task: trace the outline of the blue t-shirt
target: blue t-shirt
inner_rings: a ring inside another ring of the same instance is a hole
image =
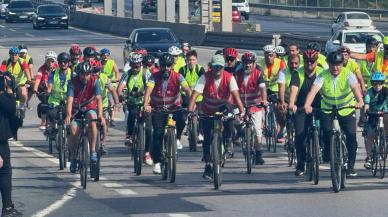
[[[371,112],[386,111],[388,110],[387,98],[388,94],[388,88],[384,87],[383,87],[382,91],[378,94],[376,94],[372,87],[368,89],[364,98],[364,100],[365,104],[369,105],[369,109]]]
[[[62,87],[65,84],[66,80],[66,70],[65,72],[61,72],[59,73],[59,77],[61,84]],[[48,84],[53,84],[54,82],[54,74],[55,74],[53,70],[49,75],[48,80]]]

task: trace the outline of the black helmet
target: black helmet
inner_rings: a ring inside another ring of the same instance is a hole
[[[342,64],[344,61],[344,57],[342,53],[343,52],[334,51],[336,52],[332,52],[327,55],[327,59],[326,59],[329,64],[335,64],[333,65]]]
[[[57,61],[60,62],[70,62],[71,58],[69,54],[65,52],[60,53],[57,57]]]
[[[162,55],[159,60],[161,66],[171,66],[174,62],[174,57],[170,54],[166,53]]]
[[[83,73],[92,73],[92,68],[91,64],[87,61],[81,63],[79,63],[76,68],[76,71],[78,74]]]
[[[83,51],[83,55],[87,57],[93,56],[97,56],[97,53],[94,48],[90,47],[86,47]]]
[[[24,49],[27,50],[27,46],[23,44],[19,44],[21,45],[18,45],[18,49],[20,50]]]
[[[319,43],[315,42],[311,42],[313,43],[309,43],[307,46],[307,50],[310,49],[310,50],[314,50],[318,52],[322,51],[321,50],[321,47]]]
[[[153,55],[149,54],[147,55],[143,58],[143,64],[154,64],[155,63],[155,59]]]
[[[371,36],[369,36],[366,40],[365,42],[367,46],[375,45],[376,46],[380,43],[375,37]]]

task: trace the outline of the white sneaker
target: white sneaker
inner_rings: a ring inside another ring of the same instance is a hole
[[[144,157],[144,161],[146,165],[151,166],[153,165],[153,161],[149,152],[146,152]]]
[[[205,139],[204,138],[202,134],[199,134],[198,137],[198,141],[201,142]]]
[[[44,130],[46,130],[46,126],[43,125],[38,128],[43,131]]]
[[[160,163],[156,163],[154,166],[153,173],[156,174],[161,174],[161,164]]]
[[[177,148],[178,150],[182,150],[183,149],[183,145],[181,143],[179,139],[177,139]]]

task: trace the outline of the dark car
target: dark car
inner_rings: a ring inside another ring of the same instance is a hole
[[[36,15],[34,15],[33,20],[33,28],[35,29],[39,29],[42,27],[51,27],[68,28],[68,23],[69,19],[62,6],[53,4],[50,4],[46,5],[42,5],[38,6]]]
[[[23,0],[15,0],[10,2],[7,8],[5,20],[8,24],[8,22],[17,21],[26,21],[31,22],[32,20],[33,15],[35,14],[35,10],[31,1]]]
[[[180,46],[179,41],[173,32],[168,28],[139,28],[133,30],[130,35],[124,47],[123,54],[124,58],[124,62],[127,62],[128,56],[132,49],[136,47],[145,49],[157,59],[162,53],[168,52],[168,48],[172,46]]]

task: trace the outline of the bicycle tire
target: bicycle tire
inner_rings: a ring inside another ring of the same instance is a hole
[[[341,190],[342,167],[342,151],[341,142],[339,137],[340,137],[339,133],[334,133],[331,138],[330,147],[330,166],[331,176],[333,191],[337,193]]]
[[[371,169],[372,175],[374,178],[377,174],[378,160],[379,155],[378,152],[378,147],[380,138],[378,136],[376,140],[375,138],[372,148],[372,156],[371,163],[372,171]]]
[[[94,168],[91,167],[91,172],[92,174],[93,172],[94,181],[99,181],[100,175],[101,158],[102,154],[102,150],[101,135],[100,129],[97,129],[97,136],[95,149],[97,154],[97,160],[95,164],[96,165],[93,165]],[[94,171],[92,171],[93,168]]]
[[[137,163],[136,165],[135,172],[137,176],[140,176],[142,171],[142,166],[143,162],[142,161],[142,157],[144,156],[145,138],[145,128],[144,123],[138,125],[136,143],[136,159]]]
[[[320,149],[319,142],[319,138],[318,131],[316,130],[314,130],[313,134],[312,153],[312,161],[313,175],[313,182],[316,186],[319,182],[319,153]]]
[[[287,151],[288,163],[289,167],[293,167],[292,166],[294,163],[295,157],[294,142],[294,129],[291,123],[287,127],[287,139],[288,137],[286,144]]]
[[[177,147],[177,143],[175,131],[175,128],[171,128],[167,130],[167,131],[170,136],[169,137],[170,139],[168,147],[168,179],[170,183],[174,183],[176,178],[176,174],[177,158],[176,153]]]
[[[217,132],[213,134],[212,145],[211,149],[212,153],[210,154],[212,154],[213,174],[213,179],[214,189],[218,190],[221,185],[222,180],[221,176],[222,171],[221,166],[221,161],[222,155],[220,149],[222,150],[222,144],[221,139],[220,132]]]
[[[81,147],[80,166],[80,170],[81,186],[84,188],[82,189],[86,189],[87,183],[87,176],[89,160],[89,143],[88,138],[87,136],[83,136],[81,139]]]
[[[306,155],[306,175],[307,173],[306,180],[308,181],[312,181],[313,179],[313,165],[312,161],[313,157],[312,153],[313,141],[312,142],[313,138],[311,136],[311,131],[309,131],[308,135]]]
[[[379,138],[380,136],[379,149],[379,167],[380,177],[382,180],[385,176],[386,158],[386,145],[385,134],[384,129],[380,129]]]
[[[59,154],[58,152],[59,165],[61,171],[62,170],[65,168],[66,161],[64,145],[63,136],[63,127],[62,125],[58,125],[57,142],[58,150]]]
[[[271,113],[272,117],[272,121],[271,119],[272,123],[272,129],[271,127],[272,133],[271,131],[272,138],[273,152],[276,153],[277,149],[277,141],[276,126],[276,122],[275,113],[273,112]]]
[[[198,135],[198,123],[196,119],[190,118],[189,125],[189,150],[195,152],[197,151]]]
[[[252,166],[252,158],[251,154],[252,148],[252,129],[248,127],[246,127],[244,131],[245,131],[245,135],[244,136],[245,142],[244,142],[246,146],[246,155],[247,173],[250,174],[251,174]]]
[[[265,117],[265,125],[266,123],[265,132],[265,136],[267,148],[267,151],[270,151],[271,147],[271,140],[270,138],[271,136],[270,132],[271,134],[270,127],[270,123],[269,112]]]
[[[138,123],[136,119],[133,131],[133,150],[131,151],[132,155],[134,169],[134,173],[137,174],[137,171],[139,162],[139,158],[137,150],[138,150],[138,134],[139,136],[138,129]]]
[[[170,135],[166,133],[164,136],[163,143],[162,147],[163,147],[162,151],[161,164],[161,170],[162,180],[167,180],[168,176],[168,168],[167,149],[167,145],[169,140],[168,136]]]

